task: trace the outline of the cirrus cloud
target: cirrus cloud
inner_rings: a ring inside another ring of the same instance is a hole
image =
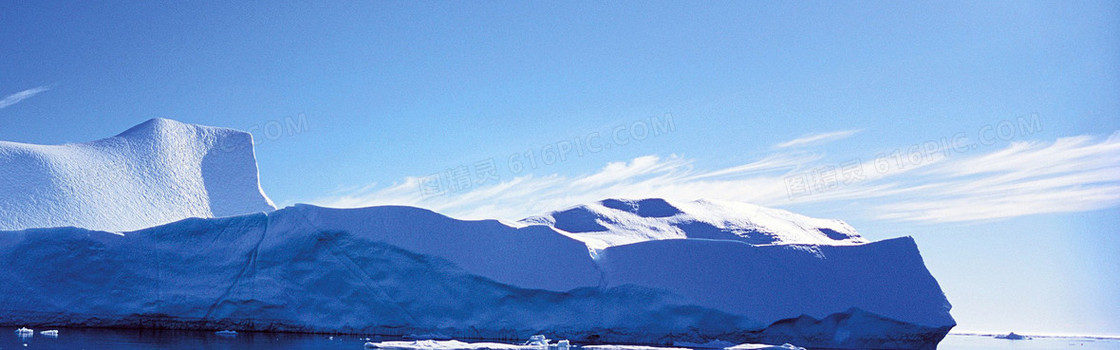
[[[51,87],[43,86],[33,88],[24,90],[7,96],[0,100],[0,109],[5,108],[20,102],[26,99],[34,96],[40,93],[50,90]]]
[[[597,171],[575,176],[557,174],[521,176],[494,184],[439,196],[423,196],[420,190],[421,177],[409,177],[396,184],[381,188],[374,186],[312,201],[316,204],[334,207],[357,207],[377,205],[408,205],[428,208],[455,217],[467,219],[495,218],[513,220],[611,197],[634,198],[658,197],[685,200],[701,198],[732,200],[779,207],[811,203],[874,203],[847,206],[851,216],[884,221],[959,222],[1000,219],[1027,215],[1100,209],[1120,205],[1120,131],[1106,138],[1083,135],[1049,141],[1016,142],[990,152],[930,158],[919,166],[884,170],[874,162],[854,158],[852,171],[863,174],[859,180],[805,196],[791,196],[788,179],[807,170],[828,165],[821,154],[802,152],[778,152],[744,164],[709,170],[697,169],[693,160],[675,155],[663,156],[649,155],[607,164]]]

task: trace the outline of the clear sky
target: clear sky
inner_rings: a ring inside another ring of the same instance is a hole
[[[0,6],[0,140],[48,144],[82,142],[110,136],[153,117],[248,130],[255,134],[263,190],[281,205],[305,202],[336,206],[407,204],[432,208],[456,217],[514,219],[606,197],[718,198],[744,201],[847,221],[871,239],[914,235],[931,271],[944,287],[961,330],[1120,334],[1120,3],[1107,1],[863,2],[511,2],[251,2],[77,2],[1,1]]]

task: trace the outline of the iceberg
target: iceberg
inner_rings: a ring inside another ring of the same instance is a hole
[[[532,335],[529,340],[522,345],[533,347],[548,347],[550,339],[548,339],[543,335]]]
[[[1014,340],[1028,340],[1032,338],[1028,337],[1012,332],[1008,333],[1010,334],[1004,335],[998,335],[993,338],[999,339]]]
[[[276,210],[260,189],[248,134],[156,119],[110,139],[89,144],[35,147],[0,143],[0,160],[15,164],[39,164],[25,159],[41,159],[51,170],[6,171],[16,178],[0,180],[0,197],[43,193],[45,202],[0,203],[0,281],[0,325],[46,327],[98,327],[346,333],[404,337],[415,334],[439,334],[451,338],[514,342],[544,333],[579,344],[633,344],[655,346],[678,344],[795,344],[812,348],[933,349],[954,325],[949,302],[924,263],[914,241],[909,236],[869,243],[843,221],[810,218],[789,212],[733,202],[609,199],[511,223],[495,220],[462,221],[425,209],[402,206],[336,209],[300,204]],[[49,203],[70,194],[41,179],[66,181],[82,201]],[[66,172],[87,167],[106,170],[80,182]],[[239,140],[249,150],[222,151],[223,137]],[[142,214],[134,201],[151,200],[151,214]],[[398,343],[372,344],[376,347],[410,348]],[[111,180],[128,186],[99,187]]]
[[[585,244],[547,226],[509,226],[498,221],[461,221],[419,208],[389,206],[358,209],[332,209],[299,204],[273,212],[214,219],[196,218],[136,231],[116,233],[75,228],[55,228],[0,232],[0,258],[8,268],[0,270],[0,279],[17,282],[0,285],[0,324],[363,333],[389,335],[436,333],[471,339],[523,339],[543,331],[582,343],[670,344],[674,341],[704,342],[719,339],[743,343],[792,343],[808,346],[872,348],[930,348],[954,325],[946,299],[922,262],[913,240],[907,237],[852,246],[755,246],[737,241],[690,239],[657,240],[606,248],[594,259]]]

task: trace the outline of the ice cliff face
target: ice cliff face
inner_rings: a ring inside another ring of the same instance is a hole
[[[119,231],[140,229],[192,217],[220,217],[275,210],[274,204],[260,190],[251,134],[229,129],[191,125],[165,119],[152,119],[113,137],[81,144],[51,145],[35,145],[0,141],[0,230],[15,230],[28,228],[72,226],[98,230]]]
[[[304,204],[277,210],[259,188],[249,134],[155,119],[114,137],[85,144],[52,146],[0,143],[0,311],[0,326],[81,326],[341,332],[389,335],[434,334],[477,339],[523,339],[540,332],[582,343],[632,343],[666,345],[679,342],[793,343],[809,347],[876,349],[933,348],[954,325],[948,301],[926,267],[913,240],[907,237],[869,243],[844,222],[809,218],[788,212],[733,202],[610,199],[508,224],[493,220],[461,221],[419,208],[394,206],[334,210]]]

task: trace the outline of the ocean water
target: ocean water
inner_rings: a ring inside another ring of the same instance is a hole
[[[1120,340],[1114,339],[1072,338],[1045,338],[1035,337],[1029,340],[1013,340],[999,339],[989,336],[957,335],[949,335],[938,345],[938,350],[1051,350],[1066,349],[1097,350],[1120,350]]]
[[[235,336],[218,335],[213,332],[157,330],[113,329],[73,329],[59,328],[59,337],[47,337],[38,332],[48,329],[35,329],[36,333],[31,337],[21,337],[17,335],[14,328],[0,328],[0,350],[25,349],[108,350],[131,350],[210,349],[214,350],[237,349],[287,349],[300,350],[320,349],[329,350],[340,349],[361,350],[366,338],[351,335],[339,336],[312,334],[270,333],[240,333]]]
[[[348,335],[334,335],[275,333],[240,333],[235,336],[220,335],[210,332],[153,330],[99,329],[59,329],[59,337],[48,337],[39,333],[39,328],[32,337],[22,337],[17,335],[14,328],[0,328],[0,350],[29,349],[105,350],[200,349],[204,350],[247,349],[291,349],[295,350],[316,349],[332,350],[337,349],[361,350],[367,339],[376,341],[397,339],[382,339]],[[1093,350],[1120,350],[1120,340],[1108,339],[1073,338],[1035,338],[1031,340],[1012,341],[980,336],[950,335],[939,345],[938,350],[1045,350],[1068,349]]]

